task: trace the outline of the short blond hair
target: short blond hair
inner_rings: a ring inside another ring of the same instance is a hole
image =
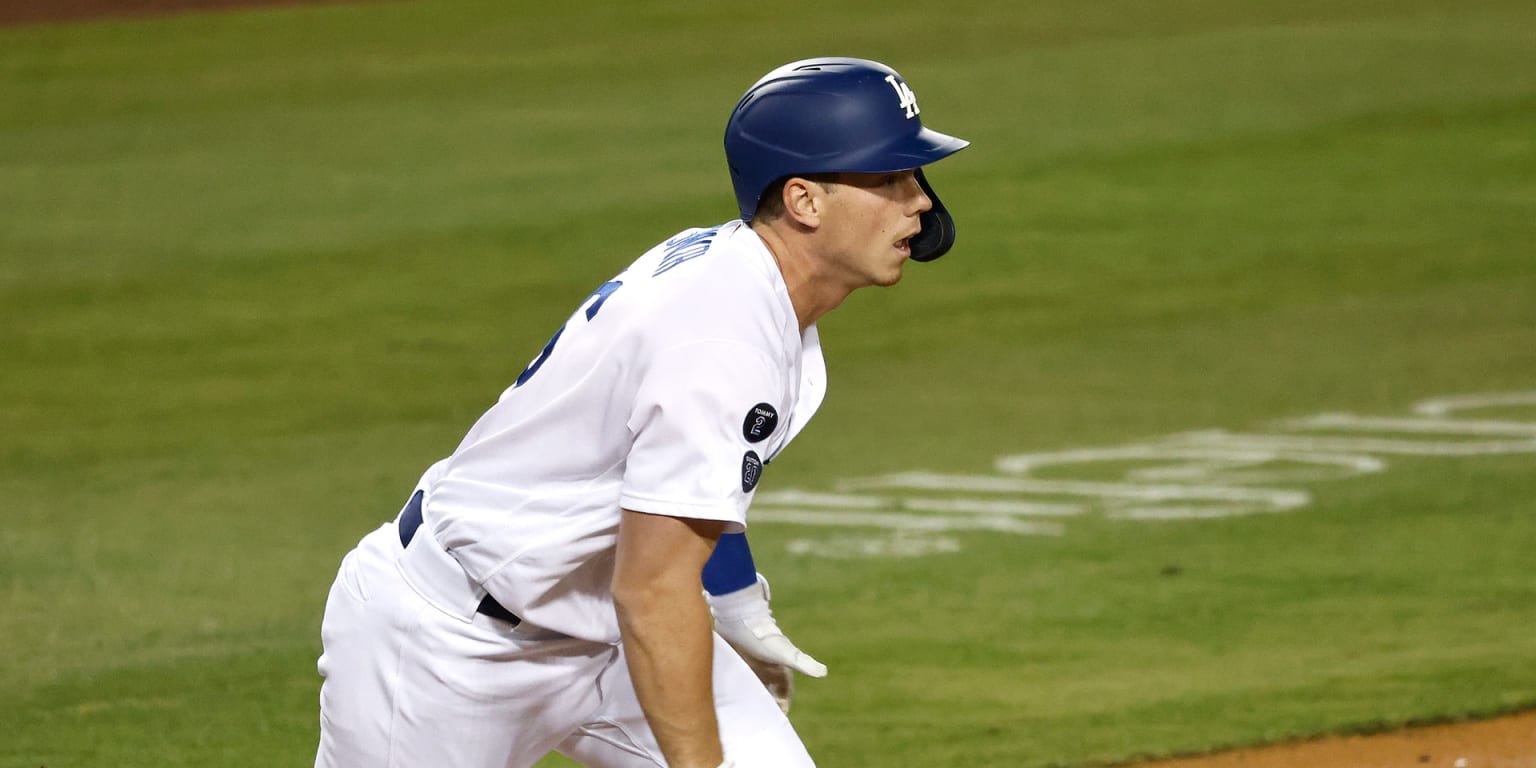
[[[829,184],[837,182],[841,174],[834,172],[827,173],[797,174],[783,177],[776,180],[767,187],[760,198],[754,217],[754,221],[770,222],[784,215],[783,188],[790,178],[802,178],[817,184],[830,192]]]

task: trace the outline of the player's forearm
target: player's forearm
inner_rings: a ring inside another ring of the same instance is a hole
[[[640,704],[671,768],[715,768],[723,761],[713,697],[712,675],[713,637],[709,612],[695,581],[666,589],[660,585],[616,590],[615,599],[630,672]]]
[[[717,768],[723,760],[713,699],[713,632],[710,612],[699,587],[701,570],[726,524],[716,521],[683,519],[624,510],[619,530],[612,591],[631,677],[640,704],[671,768]]]

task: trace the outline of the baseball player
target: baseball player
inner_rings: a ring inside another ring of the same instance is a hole
[[[815,765],[786,717],[789,669],[820,676],[826,668],[794,646],[777,627],[746,543],[747,508],[766,466],[803,428],[823,399],[827,379],[815,322],[859,287],[896,284],[907,260],[936,260],[954,243],[953,222],[921,168],[966,147],[968,142],[924,128],[914,92],[894,70],[870,60],[822,57],[776,68],[748,90],[729,117],[724,143],[741,219],[673,235],[593,291],[447,457],[427,470],[397,518],[370,533],[343,559],[322,620],[320,766],[526,768],[554,750],[598,768],[801,768]]]

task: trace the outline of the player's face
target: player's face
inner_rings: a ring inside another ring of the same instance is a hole
[[[873,285],[891,285],[899,281],[903,264],[910,256],[909,240],[920,231],[919,215],[932,207],[932,202],[919,185],[914,170],[880,174],[840,174],[835,181],[827,185],[828,193],[824,198],[827,208],[823,220],[828,255],[835,269],[845,273],[851,288]]]

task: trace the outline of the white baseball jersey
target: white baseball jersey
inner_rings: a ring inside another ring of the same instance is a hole
[[[730,530],[744,530],[748,505],[763,468],[807,423],[825,394],[825,370],[814,325],[802,334],[779,268],[760,238],[741,221],[713,228],[686,230],[654,248],[588,297],[523,373],[469,431],[456,450],[424,476],[424,526],[490,594],[529,624],[581,639],[617,644],[619,636],[610,590],[620,510],[724,521]]]

